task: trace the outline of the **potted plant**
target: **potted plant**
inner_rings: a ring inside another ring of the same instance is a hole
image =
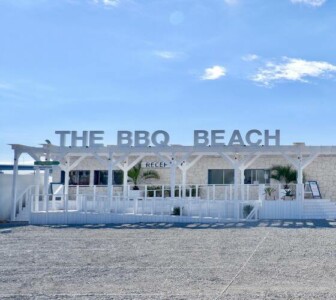
[[[181,212],[183,212],[183,207],[177,206],[173,208],[172,215],[179,216],[181,215]]]
[[[283,165],[274,165],[271,169],[271,178],[283,184],[284,195],[284,199],[286,197],[293,197],[293,191],[290,189],[289,184],[291,183],[296,184],[297,182],[297,171],[294,169],[289,165],[281,166]],[[305,177],[304,173],[302,177]],[[305,179],[302,180],[305,181]]]
[[[264,196],[265,194],[267,198],[267,195],[269,199],[270,198],[271,200],[273,193],[277,190],[271,187],[266,187],[264,190]],[[275,196],[274,199],[275,201]]]

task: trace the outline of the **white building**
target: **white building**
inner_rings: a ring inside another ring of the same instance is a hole
[[[84,137],[75,136],[75,143],[69,146],[61,139],[60,146],[46,144],[40,147],[32,147],[21,145],[12,145],[15,155],[14,165],[18,166],[21,153],[27,153],[36,161],[46,162],[52,170],[52,179],[49,178],[49,172],[44,172],[44,185],[42,190],[39,185],[41,167],[37,165],[35,173],[36,184],[27,188],[23,193],[17,195],[16,184],[17,167],[14,172],[12,192],[12,220],[27,220],[34,224],[67,224],[141,222],[218,222],[247,219],[283,219],[336,218],[336,187],[334,183],[336,176],[336,148],[329,146],[307,146],[301,143],[289,146],[271,145],[245,145],[234,143],[228,146],[218,144],[186,146],[176,145],[164,145],[122,144],[106,146],[86,143]],[[134,191],[126,173],[140,162],[145,168],[156,169],[161,179],[143,182],[139,185],[140,191]],[[275,165],[290,165],[297,170],[297,183],[287,186],[270,178],[270,169]],[[82,141],[82,145],[76,146],[76,139]],[[305,175],[305,181],[310,181],[309,185],[302,181]]]

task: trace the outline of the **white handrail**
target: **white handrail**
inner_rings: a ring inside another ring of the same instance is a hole
[[[16,201],[15,206],[17,210],[18,208],[18,215],[23,209],[23,198],[25,197],[26,202],[25,203],[25,207],[28,207],[30,199],[31,190],[35,187],[34,185],[30,185],[22,192],[21,193],[16,199]]]

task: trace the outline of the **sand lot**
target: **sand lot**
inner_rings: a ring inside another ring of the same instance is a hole
[[[336,299],[336,221],[261,221],[256,223],[236,223],[212,225],[191,224],[187,225],[157,224],[82,226],[21,226],[11,227],[11,232],[0,233],[0,299]],[[0,230],[4,230],[8,225],[2,223]]]

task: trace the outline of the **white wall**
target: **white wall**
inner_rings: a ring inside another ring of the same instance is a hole
[[[13,174],[0,174],[0,220],[8,220],[10,219],[11,207],[11,199]],[[18,196],[29,186],[34,184],[34,177],[33,173],[28,175],[18,175],[17,182],[17,186]]]

